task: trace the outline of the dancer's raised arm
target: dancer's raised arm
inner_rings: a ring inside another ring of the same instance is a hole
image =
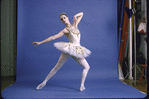
[[[61,31],[57,34],[53,36],[51,36],[48,38],[40,42],[33,42],[32,45],[36,44],[35,45],[35,46],[48,42],[49,42],[56,39],[61,37],[67,32],[65,28],[64,30]]]
[[[79,12],[81,13],[77,13],[77,14],[73,16],[73,25],[77,27],[77,26],[81,20],[83,16],[83,12]]]

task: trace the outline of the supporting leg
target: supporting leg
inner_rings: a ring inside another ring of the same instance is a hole
[[[38,85],[36,89],[38,90],[43,88],[46,84],[49,79],[56,74],[56,73],[63,65],[70,56],[69,54],[63,53],[62,53],[57,63],[53,69],[52,69],[43,82],[39,85]]]
[[[81,81],[80,91],[86,90],[85,89],[84,85],[86,77],[90,68],[90,67],[87,61],[85,60],[87,59],[78,59],[74,57],[73,57],[75,61],[79,64],[84,68],[82,72]]]

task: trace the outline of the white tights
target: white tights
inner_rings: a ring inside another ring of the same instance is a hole
[[[36,89],[38,90],[43,88],[46,84],[49,79],[53,76],[54,76],[56,72],[60,69],[70,56],[71,55],[62,52],[62,53],[57,63],[53,69],[52,69],[43,82],[39,85],[38,85]],[[85,58],[82,59],[78,58],[72,56],[73,59],[84,68],[82,74],[81,78],[81,82],[80,91],[86,90],[85,89],[84,85],[87,74],[90,68],[90,67]]]

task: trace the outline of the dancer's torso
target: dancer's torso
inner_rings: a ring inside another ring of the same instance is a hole
[[[80,37],[81,37],[79,29],[74,27],[69,27],[71,28],[68,28],[69,33],[68,36],[69,42],[73,43],[75,45],[80,45]]]

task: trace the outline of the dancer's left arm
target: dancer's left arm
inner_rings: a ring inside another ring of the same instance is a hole
[[[81,20],[83,16],[83,12],[79,12],[81,13],[77,13],[77,14],[73,16],[73,25],[77,27],[77,26]]]

